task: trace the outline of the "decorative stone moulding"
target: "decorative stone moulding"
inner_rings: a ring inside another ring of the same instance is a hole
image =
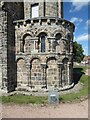
[[[52,22],[54,21],[56,25],[61,25],[66,27],[64,28],[73,29],[73,32],[75,27],[74,24],[66,20],[61,18],[52,17],[46,18],[48,17],[42,17],[40,18],[34,18],[26,20],[19,20],[12,22],[18,26],[19,27],[22,23],[25,27],[27,23],[28,24],[35,25],[37,23],[41,25],[44,25],[41,23],[45,23],[43,22],[47,23],[47,25],[54,23]]]
[[[33,19],[32,21],[31,19],[31,25],[35,24],[34,23]]]
[[[47,24],[50,24],[50,19],[47,19]]]
[[[56,19],[56,24],[58,24],[58,19]]]
[[[24,20],[23,25],[26,26],[26,22]]]

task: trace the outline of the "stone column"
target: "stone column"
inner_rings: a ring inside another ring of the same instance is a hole
[[[53,44],[55,40],[55,37],[48,37],[49,45],[50,49],[49,47],[50,51],[50,52],[54,52],[54,49]]]
[[[31,76],[31,69],[32,65],[28,63],[26,66],[27,70],[27,74],[28,86],[32,88],[33,86],[32,87]]]
[[[71,74],[70,73],[71,69],[70,71],[71,62],[68,62],[67,67],[67,72],[68,82],[67,82],[69,86],[71,79]]]
[[[66,41],[68,41],[64,38],[62,38],[60,42],[61,42],[62,53],[66,54],[67,52],[67,45]]]
[[[30,41],[33,41],[33,49],[34,47],[33,52],[35,52],[37,53],[38,51],[38,47],[39,49],[38,44],[38,37],[34,37],[30,39],[32,40]]]
[[[30,64],[30,79],[29,84],[32,89],[33,87],[31,79],[31,74],[32,64]]]
[[[58,68],[58,77],[59,83],[59,87],[62,87],[62,63],[61,62],[57,64]]]
[[[2,41],[2,88],[4,92],[8,92],[8,73],[7,68],[8,70],[7,65],[8,67],[7,59],[8,55],[7,57],[7,13],[3,11],[2,12],[0,15],[0,19],[2,20],[1,22],[2,27],[3,26],[2,32],[2,36],[0,37],[2,37],[0,41]],[[4,18],[6,20],[4,21],[3,21]]]
[[[20,40],[20,52],[24,52],[24,49],[23,40]]]
[[[28,62],[26,65],[27,70],[27,74],[28,86],[30,86],[30,64]]]
[[[47,90],[47,82],[46,75],[47,77],[46,72],[47,65],[45,64],[41,64],[43,72],[43,86],[46,87]]]
[[[72,84],[73,80],[73,67],[72,62],[70,62],[69,67],[69,73],[70,77],[69,84]]]
[[[70,44],[70,53],[73,53],[73,41],[71,39]]]
[[[38,46],[38,40],[35,40],[35,48],[37,51],[39,47]]]
[[[0,24],[0,89],[2,86],[2,54],[3,50],[2,52],[3,48],[3,43],[2,45],[3,40],[2,42],[3,37],[2,28],[2,24]],[[1,18],[1,14],[0,16]]]

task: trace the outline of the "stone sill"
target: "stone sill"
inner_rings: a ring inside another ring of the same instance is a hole
[[[39,52],[33,52],[31,53],[16,53],[16,55],[22,55],[26,56],[27,55],[67,55],[65,56],[69,55],[73,55],[73,53],[62,53],[62,54],[55,52],[43,52],[45,53]]]

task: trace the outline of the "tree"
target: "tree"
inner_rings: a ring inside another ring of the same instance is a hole
[[[85,55],[83,53],[84,51],[81,44],[79,44],[75,41],[73,44],[73,54],[74,52],[73,60],[76,62],[80,63],[83,59]]]

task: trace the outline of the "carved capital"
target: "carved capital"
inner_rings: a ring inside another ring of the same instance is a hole
[[[42,68],[42,69],[46,69],[47,67],[47,65],[45,64],[41,64]]]
[[[58,62],[58,64],[57,62],[58,68],[62,67],[63,63],[62,62]]]

